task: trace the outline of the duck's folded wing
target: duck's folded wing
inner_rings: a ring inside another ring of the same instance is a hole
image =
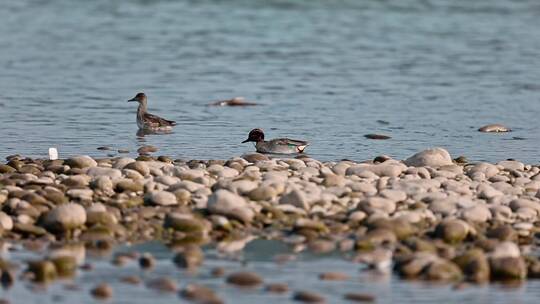
[[[176,125],[176,122],[174,121],[168,120],[152,114],[148,113],[147,112],[144,116],[144,119],[146,123],[156,126],[172,126]]]
[[[275,139],[275,143],[279,145],[296,146],[305,146],[309,145],[309,142],[301,140],[290,139],[288,138],[277,138],[279,139]]]

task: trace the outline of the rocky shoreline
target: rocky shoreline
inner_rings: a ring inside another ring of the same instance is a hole
[[[108,250],[117,245],[159,240],[177,253],[171,263],[181,268],[194,269],[204,263],[205,248],[210,247],[229,254],[239,252],[253,238],[279,240],[291,246],[293,253],[308,250],[318,253],[340,252],[353,263],[358,263],[382,272],[392,270],[402,278],[446,282],[454,284],[505,281],[517,282],[540,277],[539,243],[540,239],[540,165],[530,165],[511,160],[496,163],[469,163],[463,158],[452,159],[445,149],[437,148],[420,152],[401,162],[382,155],[365,164],[351,161],[322,162],[306,157],[275,159],[257,153],[227,160],[188,161],[142,155],[135,159],[123,157],[95,159],[84,155],[62,160],[42,160],[11,156],[0,167],[0,231],[2,248],[8,248],[8,244],[23,244],[26,249],[46,251],[45,258],[18,265],[0,257],[1,282],[6,289],[17,277],[38,283],[52,282],[59,277],[73,276],[78,270],[91,271],[91,265],[85,264],[83,251],[88,250]],[[185,298],[201,303],[221,303],[214,292],[203,285],[189,285],[180,292]],[[231,273],[225,278],[228,284],[243,286],[260,286],[264,280],[257,273]],[[153,256],[118,254],[111,259],[115,265],[122,265],[126,260],[137,259],[142,268],[152,269]],[[299,301],[323,301],[325,296],[305,292],[292,294],[292,298]],[[98,298],[109,298],[113,292],[106,283],[93,289],[92,294]],[[175,282],[163,280],[154,284],[156,289],[176,290]],[[337,273],[321,274],[321,279],[341,280],[344,276]],[[371,299],[370,295],[349,295],[345,299]],[[266,286],[270,293],[275,288],[286,291],[286,286]]]

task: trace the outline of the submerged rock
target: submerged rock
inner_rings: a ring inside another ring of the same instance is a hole
[[[239,286],[244,287],[254,287],[262,284],[263,283],[263,279],[258,275],[252,272],[237,272],[232,274],[227,277],[226,282],[230,284]]]
[[[494,133],[505,132],[510,132],[511,130],[511,129],[501,124],[489,124],[484,126],[483,126],[478,129],[479,132],[484,132],[491,133],[496,132]]]

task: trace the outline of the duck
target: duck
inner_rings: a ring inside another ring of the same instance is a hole
[[[176,125],[175,121],[165,119],[147,112],[147,98],[146,94],[141,92],[127,102],[138,102],[139,104],[137,111],[137,119],[136,117],[137,124],[140,130],[161,131],[168,131],[172,129],[172,127]]]
[[[257,128],[250,131],[247,139],[241,143],[251,142],[255,143],[256,152],[263,153],[286,154],[303,153],[306,148],[309,144],[309,142],[301,140],[297,140],[286,138],[280,138],[274,139],[267,141],[264,140],[265,136],[262,129]]]

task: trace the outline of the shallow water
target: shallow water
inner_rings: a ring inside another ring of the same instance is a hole
[[[103,156],[109,153],[95,150],[99,146],[128,149],[133,152],[142,144],[158,145],[161,154],[190,159],[226,158],[254,150],[251,144],[239,144],[253,127],[265,128],[268,137],[288,136],[312,141],[309,155],[322,160],[354,159],[365,160],[383,153],[402,159],[425,147],[444,146],[455,156],[466,155],[471,159],[495,161],[512,158],[528,162],[539,162],[537,120],[540,113],[540,20],[540,4],[537,0],[505,1],[406,0],[402,1],[148,1],[54,1],[8,0],[1,3],[0,18],[0,156],[19,153],[31,156],[46,156],[47,147],[58,146],[61,157],[76,154]],[[139,91],[148,93],[150,109],[156,114],[179,121],[173,135],[136,137],[135,104],[125,102]],[[206,103],[235,96],[243,96],[264,105],[250,108],[208,108]],[[487,123],[504,123],[516,131],[506,134],[481,134],[475,129]],[[363,138],[366,133],[380,133],[392,136],[392,140],[376,141]]]
[[[404,281],[395,276],[375,273],[367,271],[358,264],[354,264],[336,254],[319,256],[308,253],[302,253],[294,260],[285,264],[277,264],[273,258],[277,254],[291,254],[286,247],[274,241],[254,241],[247,246],[243,255],[239,258],[226,258],[213,251],[208,251],[203,266],[195,272],[177,269],[172,262],[173,255],[164,247],[156,243],[152,243],[117,249],[122,252],[134,250],[152,253],[157,259],[156,267],[150,271],[141,271],[136,262],[131,262],[122,267],[117,267],[110,264],[111,255],[97,258],[89,254],[87,259],[95,268],[89,272],[81,272],[72,280],[65,280],[43,287],[38,287],[18,281],[13,287],[7,290],[0,290],[0,296],[10,300],[14,303],[97,303],[91,298],[89,290],[99,283],[106,282],[112,286],[114,295],[107,303],[190,303],[180,298],[177,293],[164,293],[147,288],[145,284],[154,279],[165,276],[175,280],[180,290],[190,283],[202,284],[211,288],[227,303],[297,303],[291,299],[295,291],[304,290],[315,292],[325,297],[328,303],[353,303],[343,300],[345,293],[361,293],[375,296],[377,303],[529,303],[536,302],[540,294],[540,281],[531,281],[519,285],[507,286],[494,284],[477,287],[471,286],[458,290],[447,284],[436,284],[417,281]],[[282,294],[273,294],[264,291],[264,286],[250,289],[236,287],[226,284],[224,278],[215,278],[210,273],[214,267],[223,267],[228,274],[237,271],[249,271],[261,274],[265,283],[286,283],[289,287],[289,292]],[[334,271],[348,274],[351,279],[344,281],[323,281],[318,278],[320,273]],[[136,275],[144,282],[139,285],[131,285],[119,282],[122,277]],[[18,259],[35,257],[34,254],[13,254]],[[65,288],[70,285],[79,287],[76,291]]]

